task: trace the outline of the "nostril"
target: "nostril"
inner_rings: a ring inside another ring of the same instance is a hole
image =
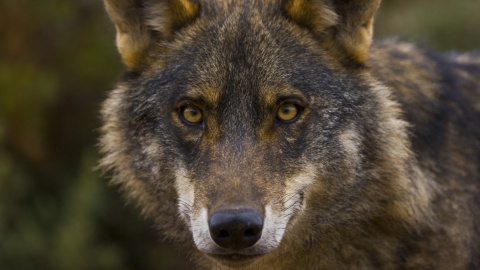
[[[209,223],[210,235],[215,243],[224,248],[233,249],[235,250],[247,248],[253,246],[260,238],[262,234],[263,224],[263,215],[257,211],[249,207],[244,207],[240,208],[225,208],[217,211],[212,214],[209,219]]]
[[[229,233],[228,232],[224,230],[220,230],[217,236],[217,237],[222,238],[227,238],[229,237]]]
[[[247,229],[244,233],[244,235],[248,237],[253,236],[257,235],[256,234],[253,229]]]

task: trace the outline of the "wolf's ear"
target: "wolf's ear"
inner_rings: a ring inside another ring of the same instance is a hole
[[[298,24],[308,28],[321,38],[321,42],[327,49],[332,50],[340,57],[344,57],[350,60],[360,63],[364,62],[368,56],[368,51],[372,41],[373,33],[373,21],[375,12],[380,4],[380,0],[288,0],[285,6],[287,15]]]
[[[140,66],[149,48],[162,39],[169,39],[175,31],[196,18],[198,11],[198,4],[189,0],[161,0],[157,1],[141,0],[104,0],[107,12],[116,26],[117,36],[116,40],[118,49],[122,57],[124,63],[129,70],[134,70]]]

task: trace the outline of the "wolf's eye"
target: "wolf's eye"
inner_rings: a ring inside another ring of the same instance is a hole
[[[298,113],[299,111],[297,106],[293,104],[290,103],[280,106],[277,112],[277,118],[282,121],[287,122],[295,120],[298,115]]]
[[[200,110],[196,107],[192,105],[188,105],[182,108],[181,107],[180,115],[183,121],[184,121],[188,124],[192,125],[201,123],[203,120],[203,116]]]

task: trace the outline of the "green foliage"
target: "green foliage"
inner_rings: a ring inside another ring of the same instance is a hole
[[[106,15],[101,1],[34,1],[20,0],[0,2],[0,23],[2,27],[0,49],[0,269],[159,269],[174,269],[177,254],[163,245],[158,244],[147,223],[139,219],[137,211],[123,201],[94,168],[98,159],[95,147],[97,134],[95,130],[101,125],[98,119],[99,103],[121,72],[121,68],[114,44],[114,30]]]
[[[107,186],[108,179],[102,178],[94,168],[98,159],[95,148],[97,133],[99,104],[122,71],[114,43],[114,30],[105,13],[101,1],[95,0],[68,1],[60,0],[40,1],[28,0],[0,1],[0,122],[0,269],[179,269],[186,267],[169,245],[159,244],[148,223],[140,219],[136,210],[122,200],[114,188]],[[418,40],[430,47],[443,50],[457,49],[464,50],[480,47],[480,37],[478,33],[480,2],[476,0],[451,1],[447,0],[418,0],[414,1],[384,0],[376,25],[376,36],[385,37],[394,34],[405,34],[408,39]]]
[[[381,37],[388,37],[392,35],[399,35],[437,50],[456,50],[465,51],[475,49],[480,47],[480,36],[479,32],[480,18],[477,13],[480,11],[480,1],[476,0],[463,0],[459,1],[443,0],[418,0],[412,1],[390,0],[383,0],[381,7],[377,15],[377,22],[375,26],[376,36]]]

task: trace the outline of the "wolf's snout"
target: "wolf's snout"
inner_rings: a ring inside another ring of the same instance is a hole
[[[215,243],[224,248],[235,250],[245,249],[254,245],[260,238],[262,234],[263,224],[263,215],[252,208],[248,207],[244,207],[240,208],[226,208],[218,210],[211,215],[208,220],[209,224],[210,235]]]

